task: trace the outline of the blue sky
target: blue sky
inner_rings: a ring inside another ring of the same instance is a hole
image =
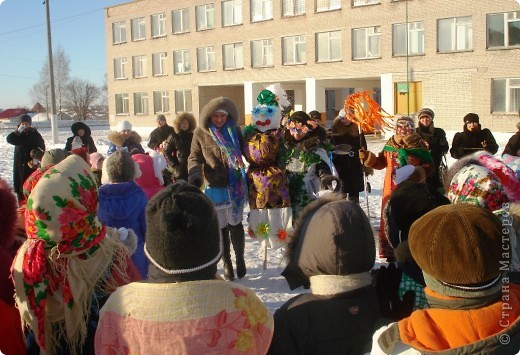
[[[40,71],[47,59],[46,13],[43,0],[0,0],[0,108],[4,109],[25,106],[31,108],[34,104],[30,95],[30,89],[39,79]],[[104,8],[130,1],[124,0],[49,0],[53,51],[60,45],[70,60],[70,76],[88,80],[97,85],[102,85],[106,71],[104,21]]]

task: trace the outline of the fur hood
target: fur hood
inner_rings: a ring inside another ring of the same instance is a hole
[[[333,136],[343,136],[345,135],[355,137],[359,137],[359,130],[357,125],[353,123],[349,124],[348,126],[343,123],[341,117],[338,117],[334,119],[334,120],[331,127],[331,131]]]
[[[76,122],[71,125],[71,131],[75,137],[76,135],[77,137],[79,129],[83,129],[85,133],[84,132],[84,137],[90,137],[91,135],[91,129],[84,123],[80,121]]]
[[[195,117],[192,113],[188,112],[182,112],[175,117],[173,121],[173,127],[175,131],[175,133],[179,134],[181,132],[180,125],[182,121],[182,120],[186,119],[189,123],[189,127],[188,132],[192,132],[196,129],[197,123]]]
[[[232,100],[226,97],[218,97],[211,100],[202,108],[199,119],[200,121],[200,127],[205,131],[209,132],[209,124],[212,113],[218,110],[225,110],[228,114],[228,120],[232,120],[236,125],[239,120],[239,116],[237,107]]]
[[[110,131],[108,134],[108,138],[111,143],[118,147],[122,147],[127,139],[128,143],[139,144],[143,141],[141,137],[136,131],[132,131],[129,137],[125,139],[124,135],[116,131]]]

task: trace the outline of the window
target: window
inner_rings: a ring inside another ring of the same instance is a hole
[[[185,9],[181,9],[172,11],[172,19],[173,33],[176,34],[184,33],[189,32],[189,9],[187,8],[183,8]]]
[[[252,67],[270,67],[274,65],[273,58],[273,39],[264,39],[251,42],[252,57]]]
[[[234,69],[238,69],[243,68],[243,43],[234,43],[230,44],[223,44],[223,66],[224,70]]]
[[[298,64],[302,64],[306,63],[305,35],[300,35],[296,36],[286,37],[282,38],[282,47],[283,65]]]
[[[225,1],[222,1],[222,26],[229,26],[242,24],[242,0],[229,0]]]
[[[169,95],[168,91],[154,91],[153,93],[154,113],[164,113],[169,112]]]
[[[488,48],[499,48],[516,47],[520,45],[520,11],[515,11],[506,13],[492,14],[487,15],[487,34]]]
[[[393,25],[393,56],[407,55],[407,35],[408,37],[408,55],[413,55],[424,54],[424,25],[422,21],[411,22],[407,24],[405,23]]]
[[[166,18],[165,13],[159,13],[161,14],[157,14],[151,15],[152,35],[153,38],[165,36],[166,34]]]
[[[363,6],[368,5],[379,4],[382,2],[379,0],[352,0],[352,6],[356,7],[357,6]]]
[[[497,112],[518,113],[520,108],[520,78],[508,78],[504,79],[492,79],[492,112]]]
[[[161,52],[163,53],[156,53],[152,54],[152,68],[153,76],[159,76],[166,75],[166,64],[167,56],[166,52]]]
[[[471,17],[461,17],[444,19],[438,20],[437,27],[438,25],[438,52],[445,52],[471,50],[472,48],[472,22]]]
[[[142,55],[143,56],[135,56],[131,59],[133,59],[133,77],[136,78],[145,77],[146,75],[146,56]]]
[[[381,30],[380,26],[371,27],[354,29],[353,30],[353,59],[361,59],[380,58],[380,34]]]
[[[192,112],[192,103],[191,90],[176,90],[175,93],[175,109],[176,113],[181,112]]]
[[[331,10],[341,9],[341,0],[316,0],[316,12],[330,11]]]
[[[119,21],[121,22],[116,22],[112,24],[113,38],[113,44],[125,43],[126,41],[126,25],[124,21]]]
[[[282,16],[287,16],[285,17],[300,15],[305,13],[305,0],[283,0],[282,3]]]
[[[129,112],[129,98],[128,93],[123,93],[119,94],[115,94],[116,115],[121,114],[128,114]]]
[[[145,92],[137,92],[133,94],[134,102],[134,114],[148,114],[148,94]]]
[[[199,72],[211,71],[215,71],[215,51],[213,46],[197,48],[197,67]]]
[[[125,57],[123,58],[115,58],[114,61],[114,79],[126,79],[126,70],[127,58]]]
[[[251,6],[250,4],[251,12],[251,21],[254,22],[260,21],[269,20],[273,18],[273,5],[272,0],[251,0]]]
[[[331,31],[333,32],[316,33],[316,40],[317,44],[316,49],[317,50],[316,57],[318,62],[323,62],[341,60],[342,58],[341,52],[342,47],[341,38],[341,31]]]
[[[179,74],[190,73],[191,71],[191,63],[190,59],[189,50],[188,49],[184,49],[182,50],[178,50],[173,52],[174,68],[174,72],[175,74]]]
[[[196,6],[196,24],[197,30],[206,30],[214,28],[214,4],[204,4],[206,5]]]
[[[131,19],[131,35],[132,41],[144,40],[146,37],[146,25],[144,16],[139,18]]]

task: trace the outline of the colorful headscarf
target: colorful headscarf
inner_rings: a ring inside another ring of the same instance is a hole
[[[209,130],[214,140],[226,157],[228,164],[228,169],[229,187],[232,205],[232,214],[236,217],[243,218],[237,215],[242,214],[242,209],[247,197],[247,188],[245,168],[242,158],[241,146],[237,134],[237,128],[235,123],[232,119],[227,119],[226,123],[219,129],[211,123],[209,125]]]
[[[94,292],[108,292],[114,289],[117,282],[113,278],[126,279],[124,268],[127,255],[123,245],[106,238],[106,228],[97,218],[98,192],[95,179],[89,167],[81,157],[72,155],[45,172],[28,197],[25,215],[25,226],[28,239],[19,250],[13,265],[18,307],[20,311],[23,322],[31,327],[41,349],[55,354],[59,339],[65,338],[72,354],[83,345],[87,335],[87,321]],[[106,276],[107,270],[119,275]]]

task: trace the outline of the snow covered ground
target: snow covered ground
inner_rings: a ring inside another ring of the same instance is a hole
[[[258,295],[269,309],[273,312],[294,295],[308,291],[302,289],[290,290],[285,280],[280,274],[284,268],[285,264],[282,250],[268,250],[268,269],[263,271],[260,242],[246,236],[246,248],[245,255],[247,267],[247,274],[244,279],[233,281],[255,290]],[[375,174],[369,178],[372,190],[368,197],[371,224],[374,228],[379,226],[382,187],[385,170],[375,171]],[[14,147],[6,142],[6,136],[12,131],[7,129],[0,129],[0,176],[12,184],[12,164]],[[92,126],[92,135],[99,152],[105,155],[109,144],[107,137],[110,127],[106,126]],[[43,128],[39,130],[46,142],[47,149],[56,148],[64,148],[66,139],[71,135],[70,129],[66,127],[59,127],[59,144],[51,145],[52,135],[50,128]],[[494,136],[500,146],[498,154],[502,152],[506,143],[513,133],[501,133],[493,132]],[[386,140],[368,140],[369,151],[376,153],[382,149]],[[148,135],[152,128],[137,129],[144,139],[147,139]],[[362,207],[366,212],[365,194],[361,193],[360,198]],[[447,135],[450,143],[455,132],[448,130]],[[452,158],[448,156],[448,166],[453,162]],[[222,273],[222,263],[219,263],[219,272]],[[147,141],[143,141],[143,147],[146,147]],[[378,260],[377,265],[382,264]]]

